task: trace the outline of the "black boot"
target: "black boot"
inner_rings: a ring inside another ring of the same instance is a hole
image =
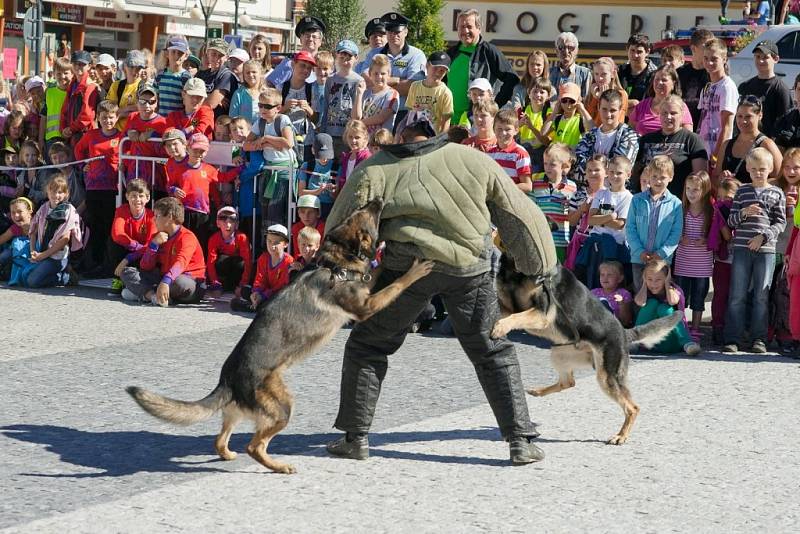
[[[361,460],[366,460],[369,456],[369,445],[367,433],[359,433],[353,434],[348,432],[342,437],[327,444],[326,449],[329,454],[342,458]]]

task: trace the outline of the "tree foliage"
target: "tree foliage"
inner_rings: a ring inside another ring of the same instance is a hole
[[[327,29],[324,38],[323,48],[333,51],[337,43],[343,39],[349,39],[359,43],[363,35],[365,24],[366,14],[361,0],[308,0],[306,4],[306,13],[311,16],[317,17],[325,23]]]
[[[412,45],[424,51],[426,55],[434,51],[445,49],[444,29],[441,22],[441,14],[445,5],[445,0],[398,0],[395,10],[410,19],[407,42]]]

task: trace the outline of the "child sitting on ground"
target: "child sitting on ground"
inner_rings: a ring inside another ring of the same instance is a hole
[[[80,226],[80,218],[75,208],[68,202],[69,194],[67,183],[63,176],[54,176],[47,186],[48,201],[41,206],[31,222],[29,234],[30,238],[30,261],[32,265],[22,276],[21,285],[32,288],[48,287],[58,285],[73,285],[78,282],[68,264],[69,252],[82,248],[82,234]]]
[[[315,228],[323,236],[325,229],[325,222],[320,215],[320,201],[318,197],[313,195],[301,195],[297,202],[297,212],[299,221],[295,222],[291,228],[292,244],[292,253],[296,254],[299,249],[298,236],[301,230],[306,227]]]
[[[591,290],[592,295],[598,298],[618,319],[625,328],[631,327],[633,323],[633,308],[632,304],[633,300],[631,294],[623,287],[621,287],[625,280],[623,264],[617,261],[611,260],[602,262],[599,266],[599,281],[600,287]]]
[[[109,295],[114,296],[120,295],[124,287],[120,276],[124,268],[130,266],[137,266],[145,248],[157,231],[153,212],[146,206],[150,199],[149,190],[145,181],[136,178],[128,184],[125,195],[127,202],[116,209],[111,230],[111,238],[108,242],[107,259],[109,264],[115,266],[114,275]]]
[[[608,165],[608,188],[596,193],[589,214],[589,223],[592,227],[589,237],[583,245],[575,262],[585,270],[587,287],[594,288],[599,284],[598,268],[601,263],[608,260],[617,260],[623,265],[626,278],[630,279],[630,252],[627,245],[624,227],[628,216],[632,195],[624,186],[630,177],[632,164],[625,156],[616,156]]]
[[[304,162],[298,172],[298,192],[300,196],[313,195],[319,199],[321,215],[324,219],[330,212],[334,203],[333,193],[336,189],[335,183],[331,176],[331,170],[334,162],[333,141],[329,134],[320,133],[315,136],[312,147],[314,158],[312,163]]]
[[[215,296],[220,296],[223,291],[234,291],[235,297],[241,297],[243,289],[250,287],[252,265],[250,245],[247,236],[238,230],[239,217],[234,207],[226,206],[218,210],[216,218],[216,224],[219,231],[212,235],[208,243],[208,258],[207,263],[209,292]]]
[[[296,260],[289,266],[290,276],[290,281],[294,280],[302,270],[308,270],[316,268],[315,254],[319,249],[321,241],[321,235],[316,228],[309,226],[305,226],[297,235],[298,248],[295,253]]]
[[[533,190],[529,195],[535,201],[546,217],[552,233],[558,260],[563,263],[566,258],[566,250],[569,240],[569,221],[567,216],[569,201],[576,192],[575,184],[566,177],[572,163],[572,153],[568,146],[562,143],[552,143],[544,153],[545,172],[538,175],[533,182]]]
[[[636,325],[642,325],[654,319],[671,315],[677,311],[683,312],[685,305],[683,292],[671,279],[669,266],[663,259],[655,259],[650,261],[644,266],[642,275],[644,281],[633,302],[641,308],[636,319]],[[683,351],[690,356],[695,356],[701,352],[701,348],[699,344],[692,340],[686,326],[685,316],[663,340],[653,347],[654,352],[665,353],[675,353]]]
[[[289,242],[289,233],[285,226],[278,224],[268,226],[266,234],[266,251],[258,258],[255,279],[253,283],[252,290],[249,295],[243,291],[241,296],[231,300],[231,309],[235,311],[255,312],[258,306],[272,298],[289,283],[289,267],[294,261],[293,257],[285,252]]]
[[[12,263],[14,255],[15,241],[19,238],[29,241],[28,237],[30,230],[31,221],[33,214],[33,204],[27,197],[18,197],[11,201],[9,207],[11,226],[4,231],[0,236],[0,280],[8,280],[10,276],[11,272]],[[27,242],[24,246],[29,249]],[[20,249],[23,245],[24,244],[20,243]]]
[[[169,197],[157,200],[154,206],[155,222],[158,232],[152,237],[141,258],[139,268],[128,266],[119,273],[125,286],[122,292],[122,298],[131,301],[143,301],[164,307],[168,306],[171,300],[174,304],[197,303],[202,299],[206,287],[205,282],[206,268],[202,249],[195,235],[183,225],[184,219],[184,207],[176,198]]]

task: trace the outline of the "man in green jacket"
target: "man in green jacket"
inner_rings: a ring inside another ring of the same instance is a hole
[[[529,415],[517,357],[513,344],[506,339],[490,339],[490,331],[500,316],[490,262],[492,249],[491,224],[495,223],[506,247],[521,271],[530,275],[545,275],[556,267],[555,249],[546,218],[487,155],[468,147],[447,143],[446,136],[434,137],[428,122],[410,123],[402,133],[403,144],[389,146],[357,168],[341,191],[325,226],[333,229],[352,212],[378,196],[386,201],[381,216],[381,239],[387,241],[382,268],[374,290],[382,289],[407,271],[415,257],[435,260],[434,272],[412,285],[390,306],[353,328],[345,347],[338,414],[334,427],[346,432],[345,436],[326,445],[330,455],[355,459],[367,459],[369,446],[367,437],[388,365],[386,358],[401,346],[412,323],[434,294],[442,295],[458,339],[474,366],[476,373],[504,438],[509,441],[511,461],[517,466],[541,460],[545,455],[531,440],[538,435]]]

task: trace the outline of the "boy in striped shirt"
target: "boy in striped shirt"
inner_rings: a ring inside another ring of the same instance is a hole
[[[186,81],[193,76],[183,68],[183,64],[189,53],[188,43],[184,37],[179,35],[173,35],[168,38],[166,49],[166,54],[168,63],[165,69],[156,76],[155,82],[158,92],[158,114],[166,117],[170,112],[182,110],[183,106],[182,92]]]
[[[742,185],[736,192],[728,219],[729,226],[735,231],[732,244],[733,256],[729,298],[724,330],[725,345],[722,352],[738,352],[742,341],[742,335],[745,330],[749,288],[753,287],[749,328],[752,344],[751,353],[765,353],[768,324],[768,301],[775,263],[776,243],[786,224],[785,195],[779,187],[769,184],[768,179],[774,164],[772,154],[764,148],[758,147],[751,150],[746,157],[746,167],[753,183]]]
[[[522,147],[516,143],[515,138],[519,129],[519,123],[516,111],[510,108],[497,113],[494,120],[494,131],[497,144],[486,153],[497,162],[522,191],[528,193],[532,191],[530,160],[528,152]]]
[[[566,256],[566,251],[569,240],[569,229],[568,212],[569,202],[576,192],[576,184],[567,178],[573,159],[572,152],[568,146],[562,143],[553,143],[544,151],[544,162],[545,172],[537,174],[532,184],[532,190],[529,194],[543,212],[550,226],[559,262],[564,263]]]

